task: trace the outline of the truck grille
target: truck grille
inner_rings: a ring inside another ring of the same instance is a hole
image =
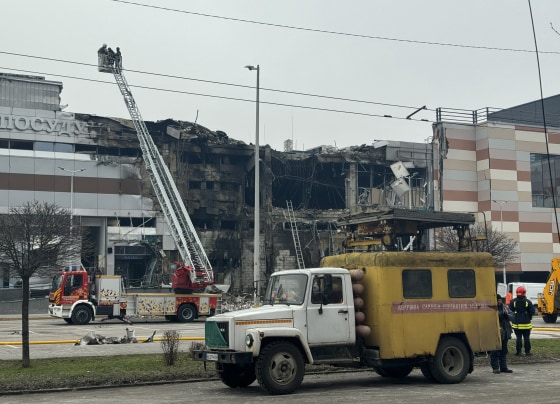
[[[229,348],[229,322],[223,322],[205,321],[205,340],[207,347],[212,348]]]

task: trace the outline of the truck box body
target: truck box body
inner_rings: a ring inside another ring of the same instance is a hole
[[[494,329],[496,324],[494,271],[491,256],[466,253],[443,253],[439,252],[419,253],[384,252],[380,253],[354,253],[323,258],[322,265],[364,270],[364,304],[365,324],[371,328],[371,334],[364,339],[367,346],[379,347],[381,359],[410,357],[427,352],[435,353],[440,336],[462,330],[471,344],[472,351],[484,351],[494,348],[497,342],[495,333],[483,333],[483,329]],[[455,275],[455,280],[447,278],[450,273]],[[429,270],[438,266],[437,272]],[[410,337],[421,334],[421,338]]]

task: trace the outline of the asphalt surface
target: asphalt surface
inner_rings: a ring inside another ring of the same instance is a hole
[[[233,403],[268,403],[272,402],[291,403],[356,403],[411,404],[470,404],[474,403],[495,404],[509,403],[513,401],[525,404],[555,404],[559,402],[558,393],[560,386],[560,367],[557,362],[525,364],[515,366],[512,374],[493,374],[489,366],[479,366],[460,384],[436,384],[428,382],[416,368],[408,377],[400,379],[383,378],[372,371],[306,374],[302,384],[296,392],[283,396],[271,396],[262,391],[256,381],[246,388],[229,388],[216,379],[208,380],[191,380],[180,383],[160,384],[146,384],[113,388],[101,386],[93,389],[79,389],[10,395],[0,395],[0,402],[6,404],[33,403],[37,404],[54,403],[58,404],[69,403],[91,404],[116,402],[120,404],[136,404],[165,402],[166,404],[191,402],[200,404]]]

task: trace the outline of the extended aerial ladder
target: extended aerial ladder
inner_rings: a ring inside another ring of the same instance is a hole
[[[190,272],[191,282],[196,285],[205,285],[214,283],[213,270],[190,218],[184,203],[167,166],[148,131],[122,71],[120,60],[116,62],[105,53],[100,50],[98,54],[98,71],[112,73],[121,92],[137,133],[146,168],[150,176],[151,182],[162,210],[169,226],[184,265],[191,266],[194,270]]]
[[[288,218],[290,222],[291,229],[296,255],[299,270],[300,269],[305,269],[305,265],[300,241],[297,226],[293,209],[293,205],[291,200],[287,200],[287,206]]]

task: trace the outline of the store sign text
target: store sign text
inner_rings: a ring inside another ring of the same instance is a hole
[[[74,120],[65,120],[53,118],[30,117],[24,116],[4,115],[0,114],[0,129],[5,129],[25,131],[30,131],[52,133],[60,135],[72,135],[87,134],[87,123]]]

